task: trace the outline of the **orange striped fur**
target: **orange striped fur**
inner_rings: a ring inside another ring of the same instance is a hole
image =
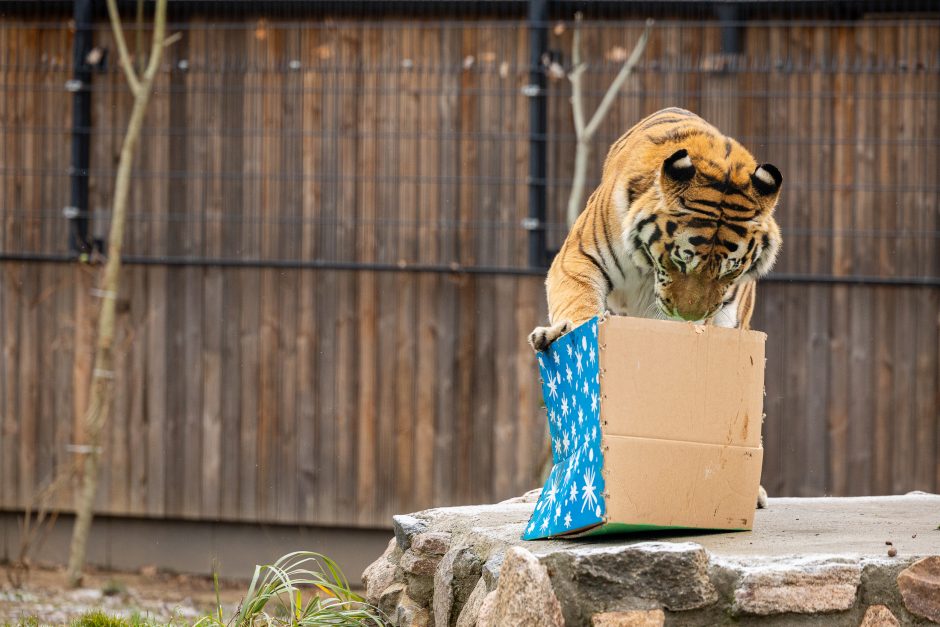
[[[604,163],[602,179],[551,265],[546,282],[550,326],[535,329],[529,339],[535,350],[544,350],[554,339],[581,323],[605,311],[631,316],[700,321],[728,327],[748,328],[754,303],[756,279],[770,271],[781,245],[781,236],[773,215],[783,178],[773,165],[759,165],[746,149],[692,112],[670,107],[643,119],[613,144]]]

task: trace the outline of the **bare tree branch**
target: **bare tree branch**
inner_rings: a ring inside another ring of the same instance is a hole
[[[131,90],[135,95],[140,87],[138,78],[134,69],[134,65],[127,48],[122,25],[121,24],[120,17],[115,0],[107,0],[107,7],[119,55],[120,62],[127,78]]]
[[[567,208],[568,227],[572,227],[583,207],[584,189],[587,177],[587,169],[591,147],[591,140],[605,117],[624,83],[630,75],[646,48],[653,20],[647,20],[645,28],[635,46],[633,51],[606,92],[600,104],[589,122],[585,125],[582,82],[582,77],[587,65],[581,61],[581,41],[580,24],[582,20],[581,12],[575,15],[576,22],[572,44],[572,58],[573,68],[569,75],[572,86],[572,96],[571,101],[576,137],[577,141],[572,185]]]
[[[648,41],[653,20],[649,19],[641,36],[637,42],[630,56],[608,89],[594,115],[585,130],[587,136],[591,138],[606,115],[623,84],[629,76],[645,50]]]
[[[165,43],[165,24],[167,0],[157,0],[150,57],[141,79],[137,78],[126,47],[114,0],[108,0],[108,6],[126,77],[134,95],[134,102],[121,150],[115,181],[111,224],[108,238],[107,257],[98,294],[103,298],[98,317],[98,329],[89,404],[82,422],[89,448],[84,460],[81,494],[77,505],[68,565],[68,578],[71,586],[78,586],[81,582],[98,481],[102,432],[112,409],[114,393],[114,331],[121,264],[121,255],[132,164],[152,89],[154,78],[160,65]]]

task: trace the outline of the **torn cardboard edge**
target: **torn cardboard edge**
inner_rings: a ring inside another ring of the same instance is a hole
[[[763,397],[764,333],[665,321],[607,316],[591,319],[560,338],[537,356],[552,441],[554,466],[522,538],[530,539],[672,529],[743,530],[752,527],[763,454],[760,442]],[[663,372],[671,377],[664,392]]]

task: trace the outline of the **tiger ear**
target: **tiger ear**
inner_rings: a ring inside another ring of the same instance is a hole
[[[776,194],[779,190],[782,183],[782,176],[778,169],[771,164],[761,164],[751,176],[752,184],[759,194],[766,196]]]
[[[673,180],[679,182],[686,182],[692,179],[695,174],[696,170],[686,149],[680,149],[664,160],[662,171],[664,175]]]

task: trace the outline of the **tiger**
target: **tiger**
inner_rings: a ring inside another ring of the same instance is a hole
[[[601,180],[552,261],[545,283],[550,324],[533,329],[527,340],[535,351],[545,351],[554,340],[586,321],[607,311],[617,315],[697,322],[731,328],[749,329],[756,295],[756,280],[771,271],[783,242],[774,214],[782,184],[782,174],[770,163],[759,164],[742,145],[690,111],[672,106],[650,115],[633,126],[612,145],[603,164]],[[766,494],[761,487],[758,506],[766,506]]]

